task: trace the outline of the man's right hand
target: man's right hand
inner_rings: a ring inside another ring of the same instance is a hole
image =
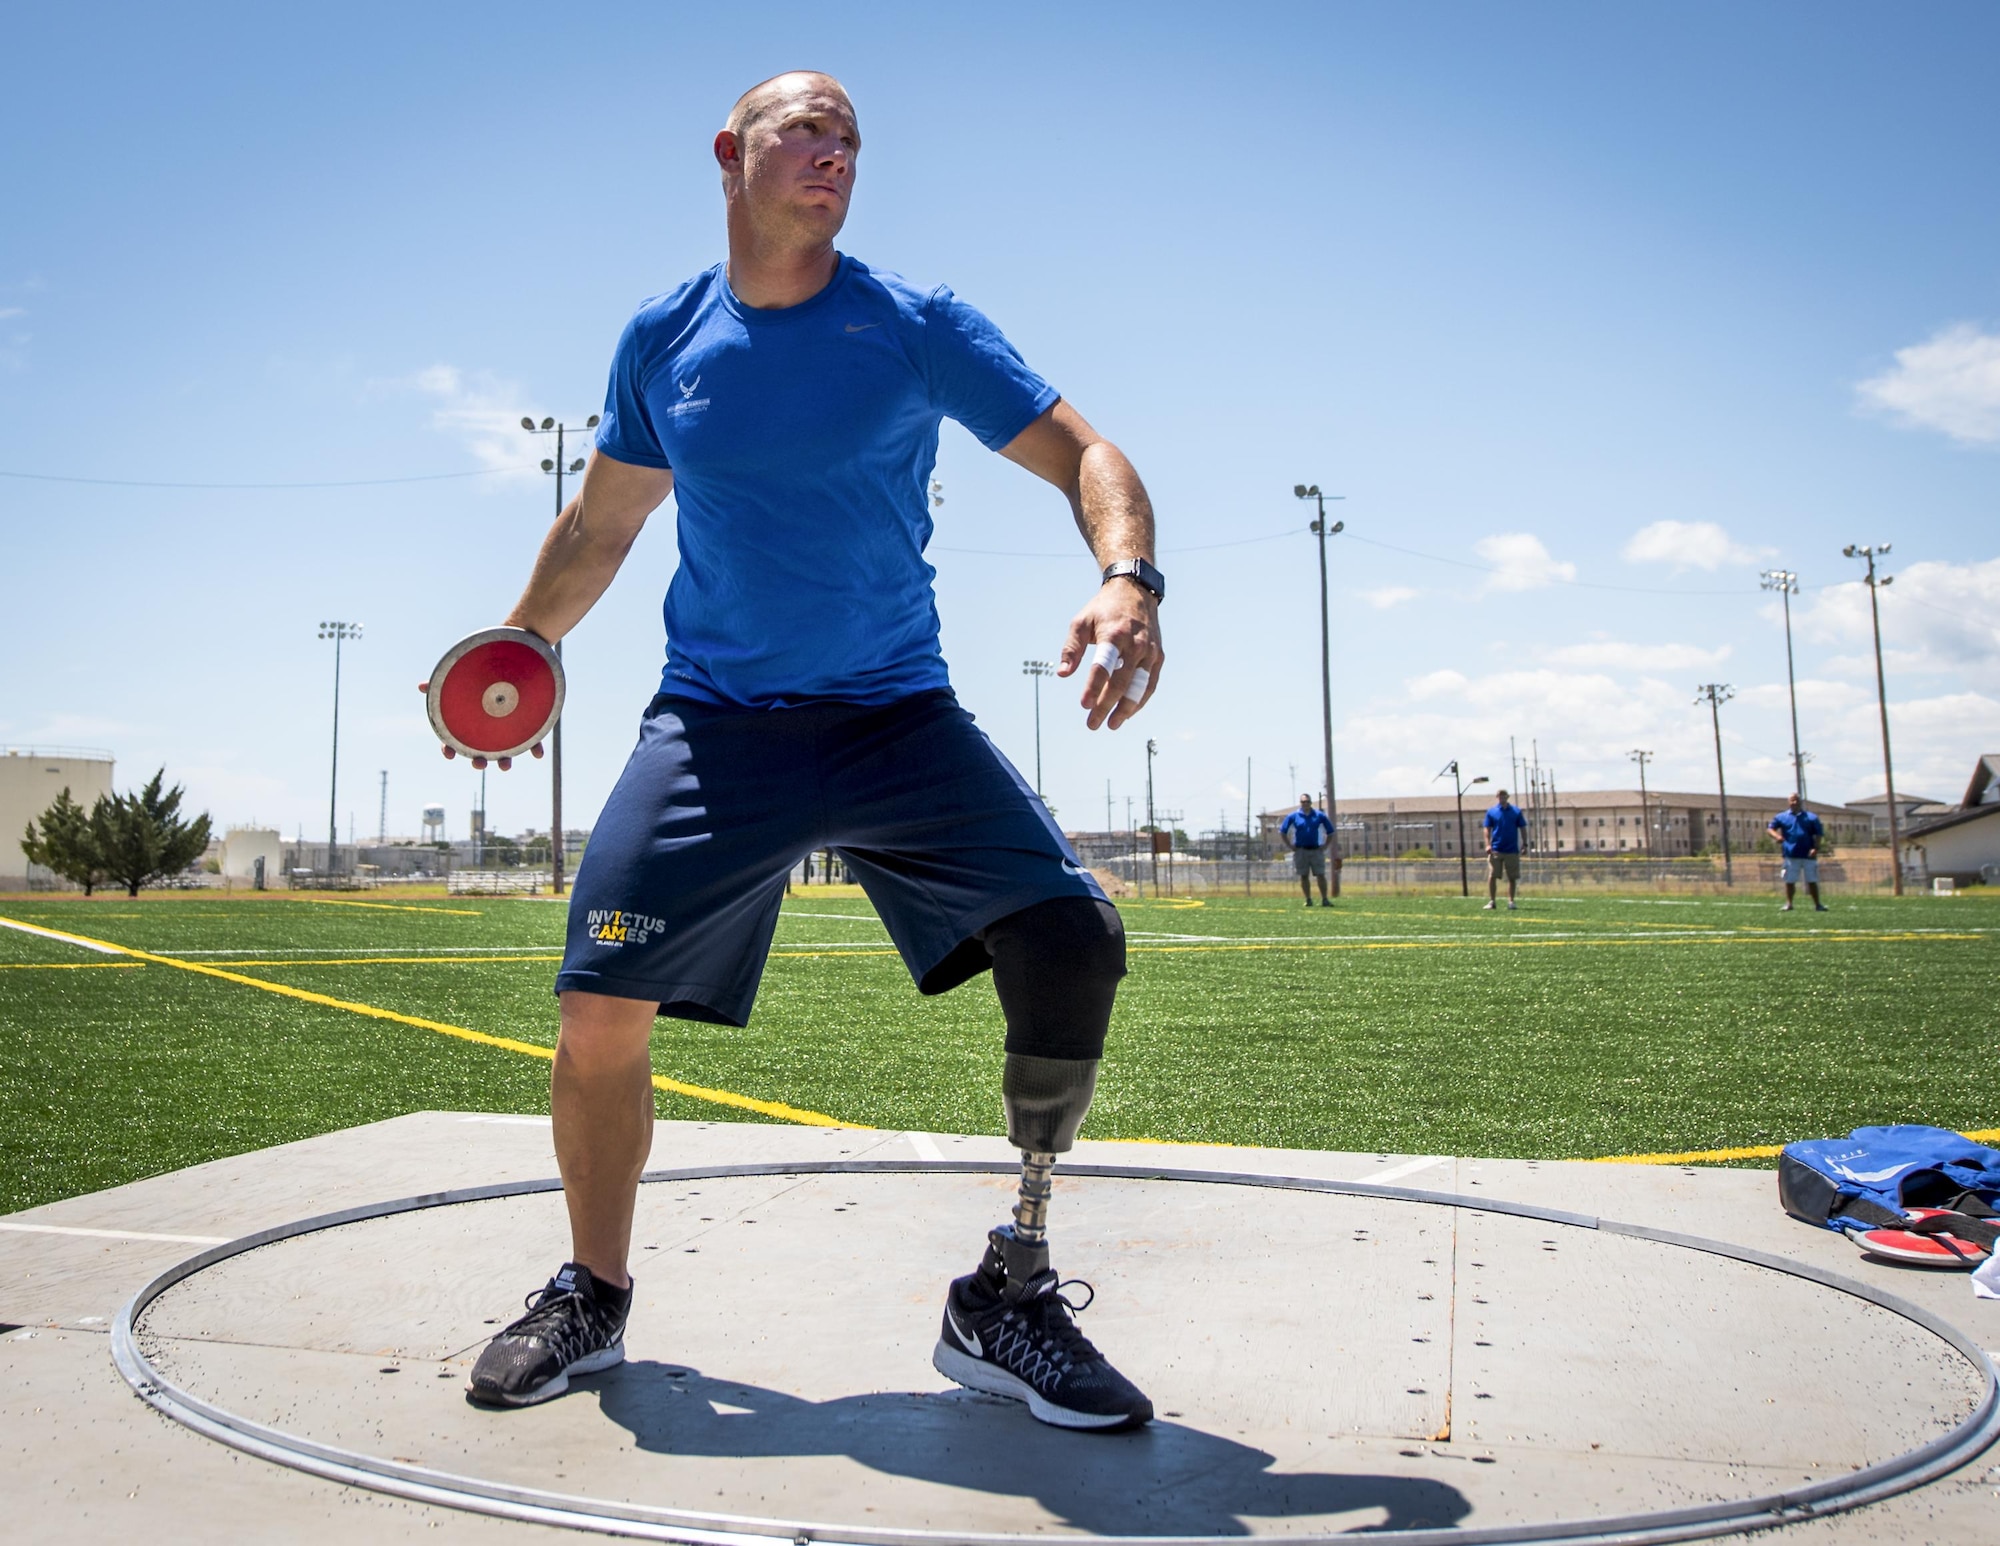
[[[446,760],[453,760],[459,755],[456,749],[449,745],[441,745],[441,751]],[[510,770],[513,763],[512,757],[504,757],[496,760],[499,770],[504,772]],[[488,765],[488,759],[482,756],[474,756],[471,760],[471,764],[475,769],[482,770]],[[530,749],[531,756],[539,760],[545,755],[543,743],[537,742]],[[429,682],[418,683],[418,690],[421,695],[429,695]]]

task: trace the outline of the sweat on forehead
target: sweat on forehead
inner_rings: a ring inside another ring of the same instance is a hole
[[[825,90],[837,97],[852,118],[854,111],[851,100],[837,79],[820,71],[789,71],[759,83],[743,94],[733,106],[724,127],[740,137],[802,92]]]

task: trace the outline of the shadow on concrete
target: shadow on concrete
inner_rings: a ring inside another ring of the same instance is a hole
[[[1248,1535],[1245,1518],[1327,1517],[1381,1510],[1387,1517],[1347,1527],[1356,1531],[1454,1527],[1472,1506],[1460,1491],[1444,1483],[1383,1474],[1271,1473],[1272,1454],[1180,1423],[1160,1421],[1131,1433],[1099,1435],[1058,1430],[1039,1423],[1015,1402],[964,1391],[855,1395],[815,1403],[757,1386],[707,1377],[695,1369],[637,1360],[576,1384],[579,1391],[597,1395],[606,1416],[631,1432],[639,1448],[657,1453],[730,1458],[844,1456],[875,1471],[973,1491],[1032,1499],[1066,1526],[1098,1535]]]

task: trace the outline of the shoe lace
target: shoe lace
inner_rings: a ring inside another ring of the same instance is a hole
[[[1054,1281],[1052,1273],[1048,1282],[1004,1310],[995,1349],[1004,1361],[1045,1392],[1077,1366],[1100,1361],[1102,1356],[1072,1318],[1094,1302],[1094,1286],[1083,1280]],[[1088,1297],[1077,1303],[1062,1292],[1070,1288],[1082,1288]]]
[[[503,1335],[522,1338],[535,1337],[567,1356],[567,1345],[582,1339],[589,1308],[576,1289],[565,1289],[551,1283],[527,1295],[523,1302],[526,1313],[504,1329]]]

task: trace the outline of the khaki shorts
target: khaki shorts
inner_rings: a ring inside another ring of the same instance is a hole
[[[1325,847],[1294,847],[1292,855],[1295,874],[1302,878],[1312,874],[1324,882],[1326,875]]]
[[[1489,851],[1490,874],[1494,880],[1504,879],[1518,883],[1520,873],[1520,856],[1518,852]]]

